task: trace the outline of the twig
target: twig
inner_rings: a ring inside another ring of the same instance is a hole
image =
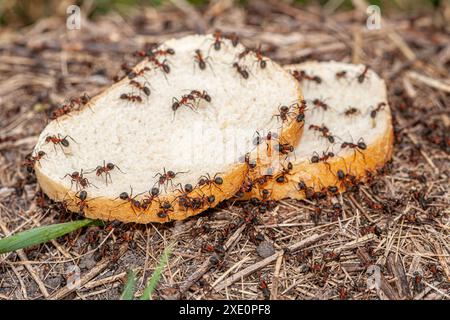
[[[410,71],[405,74],[411,79],[419,81],[431,87],[445,92],[450,93],[450,85],[443,82],[439,80],[423,75],[420,74],[414,71]]]
[[[398,292],[402,297],[407,299],[411,299],[411,293],[403,265],[401,261],[394,253],[390,253],[387,258],[387,265],[391,273],[395,276],[397,285]]]

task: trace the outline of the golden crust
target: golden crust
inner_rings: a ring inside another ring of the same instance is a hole
[[[340,169],[349,174],[354,175],[357,179],[362,180],[366,177],[368,172],[373,172],[384,166],[386,162],[392,158],[394,136],[390,112],[388,118],[389,123],[386,132],[372,144],[368,145],[366,150],[362,153],[354,151],[342,157],[334,157],[326,163],[312,163],[307,160],[293,164],[293,168],[288,177],[288,181],[284,183],[277,183],[273,177],[262,186],[255,185],[252,191],[244,195],[240,200],[247,200],[251,198],[262,198],[261,193],[262,188],[270,191],[270,200],[279,200],[289,198],[301,200],[305,198],[305,191],[299,191],[297,185],[300,181],[304,182],[306,186],[313,187],[315,191],[320,191],[323,187],[334,186],[338,186],[341,192],[344,188],[340,184],[337,178],[337,171]]]

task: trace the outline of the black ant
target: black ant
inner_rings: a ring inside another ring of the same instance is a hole
[[[179,189],[175,189],[181,194],[175,198],[179,200],[179,205],[185,208],[186,210],[192,207],[193,207],[193,198],[189,197],[189,193],[191,193],[194,189],[192,185],[190,184],[185,184],[184,188],[179,182]]]
[[[359,150],[366,150],[367,148],[367,146],[363,139],[364,138],[360,138],[356,144],[349,142],[344,142],[341,144],[341,148],[348,148],[353,149],[361,153],[361,154],[363,153]]]
[[[316,84],[320,84],[322,83],[322,79],[318,76],[311,76],[307,74],[304,70],[301,70],[299,71],[296,70],[292,72],[292,74],[300,83],[304,80],[312,81],[318,83]]]
[[[155,177],[159,176],[158,181],[154,184],[158,184],[159,186],[164,185],[164,187],[166,190],[169,182],[170,182],[173,188],[173,183],[172,181],[178,174],[183,173],[188,173],[186,172],[175,172],[170,170],[166,172],[166,170],[167,169],[163,168],[163,172],[162,174],[160,173],[155,174],[154,177]]]
[[[151,90],[146,86],[142,84],[137,81],[133,80],[130,80],[129,84],[133,86],[142,91],[145,95],[150,96],[151,92]]]
[[[369,69],[368,65],[367,67],[366,65],[362,73],[358,75],[358,77],[357,78],[359,83],[363,83],[367,76],[367,73]]]
[[[83,169],[81,169],[81,172],[75,171],[74,172],[70,174],[71,173],[66,174],[62,179],[66,178],[67,176],[70,177],[71,181],[71,188],[72,188],[74,181],[76,184],[76,189],[83,189],[92,185],[94,185],[89,182],[89,180],[83,176]]]
[[[127,100],[133,102],[137,102],[141,103],[142,102],[142,98],[140,96],[131,94],[131,93],[124,93],[120,95],[120,99]]]
[[[58,133],[57,135],[48,135],[45,139],[45,143],[49,143],[52,142],[56,152],[56,147],[54,146],[58,145],[60,146],[62,151],[64,152],[63,146],[64,147],[69,147],[69,142],[67,138],[69,138],[75,142],[76,142],[73,138],[68,135],[67,135],[63,137]]]
[[[217,176],[221,173],[216,173],[212,179],[208,172],[206,175],[204,175],[200,176],[199,180],[197,185],[200,187],[206,185],[210,186],[210,189],[212,185],[221,191],[222,191],[218,186],[223,184],[223,178],[222,178],[219,176]]]
[[[237,62],[233,63],[233,67],[236,68],[237,72],[243,77],[241,78],[248,79],[249,75],[249,74],[245,67],[240,66]]]
[[[345,116],[350,116],[355,115],[360,113],[360,110],[356,108],[352,107],[350,107],[344,111]]]
[[[328,166],[328,168],[330,171],[331,173],[331,167],[327,160],[335,156],[336,155],[332,152],[322,152],[323,154],[322,156],[318,156],[320,155],[316,152],[314,152],[313,155],[310,160],[312,164],[313,163],[317,163],[322,162]]]
[[[111,171],[116,168],[122,173],[124,173],[118,166],[112,163],[108,163],[106,164],[104,160],[103,162],[103,166],[100,165],[95,168],[97,169],[93,170],[96,172],[96,176],[101,176],[104,174],[105,174],[106,186],[108,183],[108,175],[111,183],[112,183],[112,180],[110,172]]]
[[[387,105],[385,102],[380,102],[382,103],[379,103],[375,109],[373,109],[370,113],[371,118],[375,118],[378,112],[382,109]]]
[[[164,73],[168,74],[169,72],[170,74],[170,68],[167,62],[167,59],[164,59],[161,63],[155,56],[151,56],[150,58],[149,56],[149,61],[150,61],[158,68],[162,69]]]
[[[80,190],[75,196],[80,200],[77,204],[78,208],[79,208],[79,212],[83,213],[85,208],[88,208],[87,200],[87,192],[84,190]]]

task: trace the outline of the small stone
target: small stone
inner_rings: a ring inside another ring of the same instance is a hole
[[[270,242],[266,241],[262,241],[257,247],[256,250],[260,257],[261,256],[262,258],[266,258],[274,254],[275,254],[275,250],[273,246]]]

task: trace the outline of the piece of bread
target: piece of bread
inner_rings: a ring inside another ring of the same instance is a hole
[[[255,198],[269,200],[314,198],[352,188],[384,165],[391,158],[393,146],[393,129],[390,109],[388,103],[385,83],[377,74],[361,65],[355,65],[331,61],[332,62],[309,62],[284,67],[299,79],[307,108],[305,115],[305,130],[293,154],[279,162],[279,166],[271,169],[272,176],[262,179],[267,173],[261,170],[258,177],[253,177],[253,188],[240,199]]]
[[[205,36],[196,35],[167,41],[157,48],[122,79],[88,102],[81,100],[82,107],[74,101],[69,109],[77,109],[67,114],[62,109],[42,132],[33,153],[36,176],[43,191],[53,200],[64,201],[70,211],[83,211],[86,217],[137,223],[162,222],[182,219],[199,213],[235,195],[252,166],[242,161],[242,156],[247,153],[253,160],[258,152],[252,142],[256,131],[271,130],[278,133],[282,142],[296,145],[303,129],[303,117],[295,107],[295,103],[302,99],[298,83],[287,71],[269,59],[248,50],[218,34]],[[288,120],[282,121],[276,115],[281,105],[291,105]],[[193,191],[185,190],[186,184],[191,184]],[[40,158],[39,151],[46,153]],[[79,177],[83,168],[83,178]]]

